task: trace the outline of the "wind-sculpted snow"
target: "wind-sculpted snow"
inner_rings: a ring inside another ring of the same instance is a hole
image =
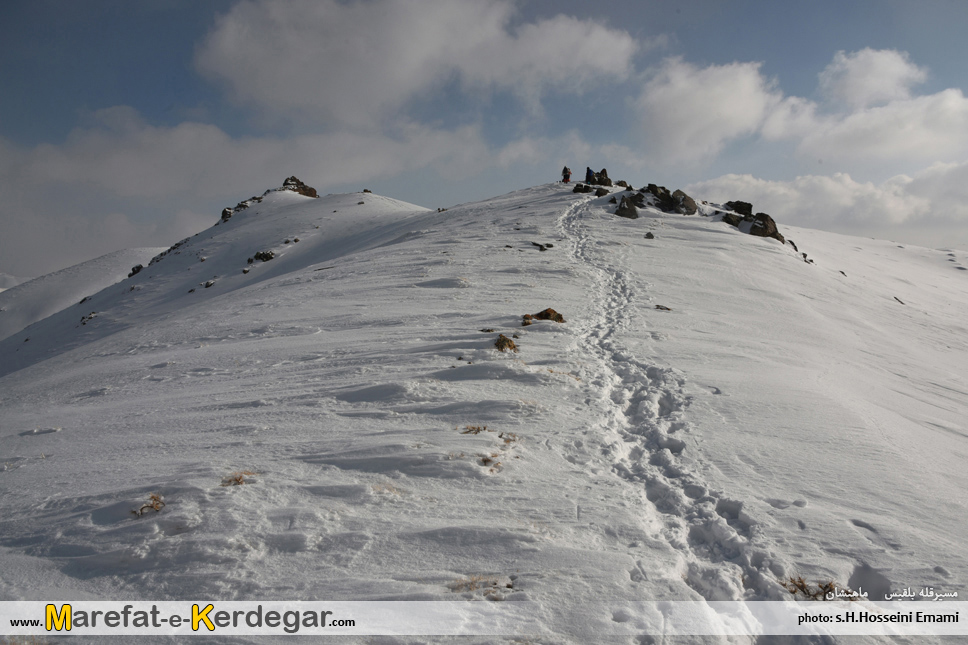
[[[0,340],[16,333],[30,325],[62,310],[124,279],[134,266],[147,262],[160,249],[150,248],[135,248],[111,253],[89,261],[30,280],[21,282],[0,294]]]
[[[964,593],[968,570],[964,561],[968,336],[968,253],[936,251],[799,229],[791,233],[815,263],[775,240],[751,236],[711,218],[662,213],[646,205],[635,220],[616,217],[607,196],[595,198],[552,184],[436,213],[367,193],[312,198],[276,192],[173,250],[138,274],[93,296],[81,310],[59,313],[0,343],[0,598],[452,600],[533,600],[543,628],[534,643],[643,642],[623,621],[625,604],[645,600],[769,600],[788,596],[782,585],[791,575],[878,592],[921,586]],[[564,317],[522,326],[522,316],[550,308]],[[500,334],[514,341],[518,353],[496,351]],[[246,262],[256,251],[274,251],[272,260]],[[165,504],[141,512],[154,494]]]

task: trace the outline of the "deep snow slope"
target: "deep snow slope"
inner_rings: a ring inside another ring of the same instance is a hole
[[[30,278],[22,278],[3,273],[0,273],[0,292],[27,281]]]
[[[55,313],[125,278],[136,264],[147,264],[152,257],[165,249],[154,248],[133,248],[114,252],[43,276],[13,284],[0,294],[0,339],[6,338],[31,324]]]
[[[616,626],[611,608],[634,600],[777,599],[786,595],[780,581],[797,574],[881,593],[917,585],[966,593],[968,417],[968,253],[909,247],[780,226],[815,263],[774,240],[749,236],[711,217],[669,215],[646,209],[637,221],[615,217],[607,197],[593,198],[553,183],[437,213],[368,193],[311,198],[280,192],[189,240],[131,278],[0,343],[0,599],[83,598],[139,599],[452,600],[460,597],[536,601],[548,615],[540,642],[593,642]],[[521,327],[521,317],[553,306],[566,320]],[[131,515],[154,492],[166,500],[162,512]],[[500,353],[493,347],[499,333],[516,336],[519,353]],[[276,253],[269,262],[246,261],[264,249]]]

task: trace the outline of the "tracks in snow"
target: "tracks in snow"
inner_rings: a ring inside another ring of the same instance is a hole
[[[701,475],[702,463],[691,448],[691,428],[687,413],[693,398],[685,392],[686,380],[674,368],[655,365],[639,358],[622,343],[621,334],[637,323],[637,289],[627,269],[627,246],[610,246],[604,253],[590,234],[588,199],[576,202],[559,217],[558,228],[572,243],[572,252],[579,264],[590,268],[597,283],[592,296],[597,302],[597,318],[586,322],[580,333],[578,351],[585,355],[595,374],[585,382],[590,404],[597,400],[604,411],[598,429],[606,446],[603,457],[610,462],[613,472],[631,484],[643,487],[647,498],[663,516],[662,537],[682,556],[685,581],[708,600],[727,600],[780,598],[786,593],[776,580],[783,570],[768,551],[754,547],[756,523],[743,512],[743,503],[710,490]]]

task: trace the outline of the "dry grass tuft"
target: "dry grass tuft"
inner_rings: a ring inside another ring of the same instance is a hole
[[[454,592],[459,593],[473,592],[481,590],[485,599],[495,601],[500,601],[505,599],[505,594],[509,593],[514,591],[513,582],[509,578],[501,576],[479,575],[473,575],[456,580],[447,586]]]
[[[240,486],[251,482],[244,478],[258,475],[258,473],[248,470],[238,471],[223,478],[220,485],[224,487],[233,486]]]
[[[408,492],[397,487],[389,482],[383,482],[385,483],[373,484],[371,487],[374,493],[383,494],[387,494],[401,497]]]
[[[795,597],[807,600],[821,601],[843,599],[854,601],[859,597],[856,593],[847,587],[840,586],[832,581],[825,582],[818,582],[814,588],[800,576],[795,577],[791,576],[788,580],[782,583],[785,589]],[[838,590],[845,594],[837,596]]]
[[[132,513],[139,517],[148,510],[152,510],[159,512],[166,505],[161,496],[153,492],[149,497],[148,501],[141,506],[138,510],[131,510]]]
[[[495,346],[499,351],[504,352],[509,350],[515,352],[519,351],[517,346],[515,342],[501,333],[495,343]]]
[[[485,431],[487,431],[487,426],[473,426],[467,425],[469,426],[465,426],[465,430],[460,433],[463,434],[473,434],[475,435]]]

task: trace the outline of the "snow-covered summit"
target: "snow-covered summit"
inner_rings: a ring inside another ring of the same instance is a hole
[[[546,640],[555,642],[634,641],[634,626],[616,620],[625,604],[642,600],[779,599],[792,575],[882,594],[911,586],[968,592],[963,550],[968,511],[966,475],[968,255],[778,226],[798,247],[745,233],[716,217],[664,213],[647,203],[633,220],[615,216],[617,187],[599,198],[551,183],[438,213],[369,193],[310,197],[279,190],[179,245],[123,282],[0,342],[0,567],[1,598],[94,597],[136,599],[532,600]],[[565,317],[522,326],[522,317],[551,307]],[[161,511],[132,515],[153,493],[165,499]],[[514,341],[518,352],[498,352],[499,334]]]

